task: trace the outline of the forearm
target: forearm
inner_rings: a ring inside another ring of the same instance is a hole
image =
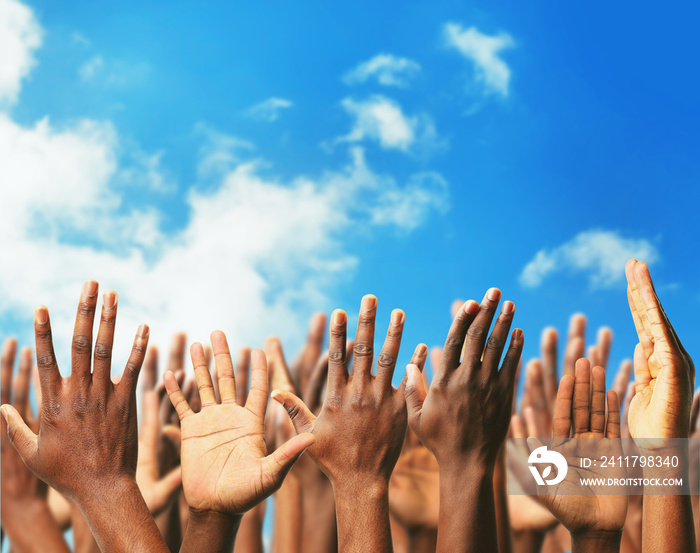
[[[11,543],[12,550],[16,553],[69,553],[69,549],[61,532],[46,503],[39,499],[26,501],[20,506],[9,506],[5,504],[2,507],[2,525],[8,539]]]
[[[431,529],[412,529],[408,531],[408,542],[407,553],[432,553],[436,551],[437,539],[437,528]]]
[[[440,471],[440,505],[438,526],[437,553],[480,552],[492,552],[498,550],[498,544],[492,476],[492,470],[487,467],[479,467],[472,463],[463,463],[460,470]]]
[[[388,492],[388,482],[380,480],[361,481],[357,480],[345,480],[333,482],[336,507],[336,513],[338,529],[338,548],[340,553],[363,553],[370,551],[377,553],[388,553],[392,551],[389,517]]]
[[[71,514],[71,523],[73,531],[74,553],[99,553],[100,550],[97,544],[88,524],[79,508],[74,502],[70,502]]]
[[[539,532],[527,530],[512,531],[513,550],[522,553],[539,553],[542,549],[546,534],[545,532]]]
[[[506,484],[505,447],[505,443],[499,452],[494,472],[493,481],[495,508],[499,550],[500,553],[512,553],[513,549],[510,521],[509,520]]]
[[[167,553],[168,550],[134,480],[130,478],[120,478],[103,489],[94,486],[89,495],[75,499],[89,525],[101,551],[113,553],[139,552],[160,553]]]
[[[336,509],[333,488],[329,480],[325,476],[321,476],[322,480],[302,484],[301,490],[302,506],[302,529],[301,542],[304,553],[331,553],[338,551],[338,534],[336,518]]]
[[[643,499],[642,516],[642,552],[671,551],[675,552],[696,551],[695,529],[690,495],[660,495],[646,494]],[[672,473],[666,474],[658,469],[652,474],[644,473],[644,477],[662,478],[666,476],[673,477],[681,477],[688,489],[689,462],[687,452],[675,452],[679,459],[678,469],[674,469]]]
[[[302,504],[300,484],[296,478],[288,474],[279,490],[274,494],[274,511],[275,509],[272,553],[300,553],[301,549],[301,523],[302,515],[301,508]]]
[[[168,548],[171,553],[178,553],[182,542],[182,533],[180,511],[179,499],[181,492],[175,495],[166,509],[155,517],[155,521],[161,535],[164,539]]]
[[[571,540],[572,544],[571,549],[571,553],[618,553],[620,550],[622,531],[606,531],[586,532],[578,534],[571,534]]]
[[[180,553],[198,553],[204,551],[208,553],[229,553],[233,551],[237,533],[242,519],[242,515],[231,515],[212,511],[200,512],[191,510],[188,524],[182,544]]]
[[[259,506],[244,514],[242,518],[235,542],[234,553],[263,553],[262,530],[263,517],[257,511]]]

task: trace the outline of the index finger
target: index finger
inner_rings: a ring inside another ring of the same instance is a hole
[[[47,307],[40,306],[35,309],[34,318],[35,339],[36,349],[37,364],[40,376],[42,396],[42,401],[47,401],[52,402],[57,394],[62,384],[62,379],[57,364],[54,351],[49,313]]]

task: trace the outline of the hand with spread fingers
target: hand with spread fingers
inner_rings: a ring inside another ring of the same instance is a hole
[[[406,413],[403,389],[393,389],[392,379],[399,351],[405,316],[402,310],[393,310],[385,342],[379,355],[376,376],[372,374],[377,298],[369,294],[362,299],[355,342],[353,373],[349,374],[346,346],[347,316],[341,309],[332,313],[330,327],[328,381],[325,400],[317,417],[300,398],[288,391],[274,390],[272,398],[284,405],[298,432],[313,432],[317,442],[306,452],[316,461],[333,485],[335,494],[339,549],[344,552],[375,551],[391,551],[391,543],[387,495],[389,479],[401,451],[406,429]]]
[[[646,263],[631,259],[625,266],[628,301],[639,340],[634,352],[634,372],[636,392],[629,405],[629,431],[643,455],[678,456],[679,462],[673,476],[689,482],[689,449],[672,441],[689,437],[695,375],[694,363],[680,341],[658,298]],[[644,550],[691,551],[696,547],[695,533],[690,495],[645,495],[643,502],[642,542]]]
[[[167,551],[135,482],[137,459],[136,383],[147,346],[149,330],[146,325],[140,325],[122,379],[116,385],[111,378],[111,358],[117,307],[117,295],[113,291],[105,294],[93,358],[93,325],[98,296],[98,283],[90,280],[83,285],[76,318],[72,346],[71,377],[62,379],[55,358],[48,308],[41,306],[35,310],[36,351],[42,392],[41,419],[38,436],[27,426],[19,413],[11,405],[3,405],[2,409],[8,423],[10,438],[26,464],[39,478],[72,500],[79,506],[93,531],[98,544],[103,551],[117,552],[131,550]]]
[[[499,303],[500,290],[491,288],[480,305],[471,299],[458,310],[448,334],[439,364],[428,390],[416,364],[407,367],[406,399],[409,426],[421,441],[436,457],[440,470],[440,507],[437,544],[437,552],[495,551],[498,547],[493,485],[493,475],[496,458],[505,438],[511,414],[516,372],[523,344],[522,330],[515,329],[500,369],[501,357],[507,342],[514,312],[513,302],[505,302],[487,343],[488,331]]]
[[[3,418],[0,422],[0,521],[12,544],[12,550],[18,553],[41,551],[69,552],[68,547],[47,503],[47,486],[25,464],[16,449],[12,446],[7,430],[7,424]],[[26,346],[20,353],[19,373],[13,377],[17,346],[16,339],[8,339],[3,342],[0,360],[0,385],[3,404],[12,404],[34,433],[39,431],[39,417],[33,417],[29,399],[30,375],[32,364],[32,350]]]
[[[221,403],[217,403],[209,370],[202,345],[197,342],[191,346],[191,355],[202,405],[200,413],[193,413],[172,372],[165,372],[164,381],[170,398],[178,414],[181,425],[181,460],[184,494],[192,514],[182,546],[188,550],[201,550],[203,542],[212,548],[210,540],[221,537],[199,529],[214,523],[229,541],[233,541],[242,514],[255,506],[280,487],[285,476],[297,458],[314,441],[314,437],[307,433],[298,435],[269,455],[265,446],[263,422],[267,400],[267,361],[262,350],[254,350],[251,354],[252,373],[250,390],[244,406],[236,403],[236,385],[232,360],[224,332],[216,331],[211,334]]]
[[[595,461],[590,467],[582,467],[581,459],[585,457],[598,460],[604,456],[608,458],[622,456],[622,446],[620,440],[620,408],[617,394],[611,390],[607,393],[607,417],[606,412],[605,372],[600,366],[591,369],[589,360],[582,358],[576,362],[575,376],[565,375],[561,379],[553,416],[552,436],[554,449],[566,458],[568,469],[565,479],[561,483],[537,487],[540,499],[569,531],[572,538],[572,550],[578,551],[591,550],[618,551],[627,511],[628,501],[625,488],[618,494],[600,494],[601,490],[593,488],[581,494],[581,479],[595,477],[625,479],[627,475],[625,467],[618,463],[612,467],[603,468],[603,463]],[[543,446],[539,440],[533,438],[527,442],[531,450]]]

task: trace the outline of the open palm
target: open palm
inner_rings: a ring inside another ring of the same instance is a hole
[[[202,344],[193,344],[191,354],[202,404],[201,412],[194,413],[181,391],[172,373],[166,372],[164,379],[169,396],[180,417],[182,433],[181,463],[184,494],[190,509],[242,514],[259,503],[279,488],[286,474],[305,448],[313,443],[314,437],[308,433],[297,435],[268,456],[264,438],[264,416],[267,403],[267,363],[264,352],[257,350],[252,351],[252,369],[251,388],[245,406],[237,405],[234,370],[224,332],[215,331],[211,337],[216,363],[221,404],[217,403]]]

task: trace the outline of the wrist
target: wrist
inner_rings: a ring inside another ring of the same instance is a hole
[[[594,552],[619,551],[622,534],[622,529],[618,530],[590,530],[571,533],[572,552],[585,553],[589,551]]]
[[[382,477],[372,476],[350,475],[346,478],[338,478],[331,481],[334,496],[337,501],[342,497],[357,497],[359,491],[364,498],[370,500],[384,500],[388,501],[388,483],[386,479]]]

